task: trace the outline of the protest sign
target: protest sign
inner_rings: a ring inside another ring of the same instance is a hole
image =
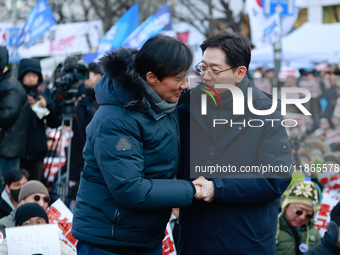
[[[334,190],[329,190],[329,188],[327,193],[327,190],[323,192],[323,197],[322,202],[318,211],[314,219],[315,222],[314,225],[319,231],[323,238],[324,234],[327,230],[328,225],[330,220],[330,214],[335,205],[339,202],[339,191],[338,189]]]
[[[60,199],[59,199],[53,203],[48,209],[47,212],[49,220],[49,223],[53,224],[54,223],[58,225],[59,229],[59,239],[63,241],[67,244],[74,250],[76,251],[76,247],[78,240],[73,237],[71,231],[73,217],[72,213]]]
[[[58,236],[58,226],[55,224],[44,224],[42,225],[36,225],[10,228],[6,228],[6,237],[8,250],[8,254],[29,255],[35,254],[48,255],[61,255],[60,246],[60,242]]]
[[[176,251],[173,237],[171,229],[169,222],[166,227],[165,233],[165,237],[162,242],[162,254],[165,255],[175,255],[177,254]]]

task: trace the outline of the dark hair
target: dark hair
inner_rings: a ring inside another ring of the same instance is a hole
[[[340,226],[340,202],[338,202],[336,206],[332,209],[330,217],[330,220],[336,222],[337,225]]]
[[[89,71],[91,71],[95,73],[96,74],[102,74],[101,68],[99,64],[95,62],[91,62],[89,65]]]
[[[142,78],[146,80],[146,74],[150,71],[161,81],[166,77],[171,76],[182,77],[189,73],[191,68],[193,59],[193,55],[190,49],[184,44],[178,40],[174,38],[168,36],[160,35],[155,35],[146,41],[146,42],[138,52],[135,61],[135,68]]]
[[[200,46],[203,53],[208,47],[213,48],[219,48],[226,53],[226,58],[225,62],[233,68],[236,68],[240,66],[245,66],[248,70],[251,57],[251,44],[249,38],[241,34],[223,30],[217,34],[211,36],[204,41]]]
[[[27,170],[14,167],[7,172],[4,177],[5,185],[11,186],[11,183],[21,180],[23,177],[24,175],[29,181],[29,174]]]

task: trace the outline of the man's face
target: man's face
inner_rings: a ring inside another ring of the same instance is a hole
[[[47,224],[46,220],[44,218],[38,217],[31,217],[31,218],[22,223],[20,226],[27,226],[34,225]]]
[[[28,72],[24,75],[22,80],[23,84],[25,84],[27,86],[34,86],[38,84],[39,79],[39,75],[37,73],[30,71]]]
[[[18,181],[13,182],[8,186],[9,185],[5,185],[6,192],[11,196],[10,193],[11,195],[10,191],[13,190],[17,190],[19,189],[28,181],[26,177],[24,176]]]
[[[186,76],[182,77],[169,76],[167,77],[166,77],[161,81],[156,78],[155,77],[155,82],[151,83],[150,85],[153,89],[161,98],[170,103],[174,103],[178,101],[181,94],[182,94],[183,90],[188,88],[188,85],[186,80]]]
[[[201,76],[203,80],[203,82],[213,87],[216,84],[225,84],[236,85],[237,71],[236,73],[235,69],[229,69],[231,66],[225,63],[226,59],[226,53],[219,48],[213,48],[209,47],[203,52],[202,63],[202,69],[206,70],[205,72],[201,72]],[[229,91],[228,89],[216,89],[219,94],[223,94]],[[221,71],[226,70],[227,68],[229,70],[216,74],[214,73]]]
[[[313,214],[313,210],[311,207],[301,204],[290,204],[286,207],[284,215],[286,220],[287,220],[288,224],[296,228],[304,225],[308,223],[311,218],[309,217],[314,215]]]
[[[89,74],[89,79],[85,80],[84,83],[85,87],[88,88],[93,88],[97,82],[98,82],[101,77],[101,74],[97,74],[92,71],[90,71]]]
[[[21,201],[19,201],[25,203],[23,204],[30,203],[36,203],[38,204],[46,210],[48,206],[48,201],[47,203],[44,199],[45,197],[49,198],[46,194],[40,193],[35,193],[31,195],[30,195]],[[39,199],[38,197],[39,195]]]

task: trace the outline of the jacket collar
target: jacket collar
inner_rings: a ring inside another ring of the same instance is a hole
[[[7,190],[3,190],[2,194],[1,192],[1,198],[13,209],[11,210],[15,210],[15,208],[11,201],[9,196],[7,192],[5,191]]]

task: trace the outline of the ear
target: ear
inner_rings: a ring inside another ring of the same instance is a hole
[[[155,74],[150,71],[146,74],[146,80],[148,84],[152,87],[156,86],[156,85],[158,81],[158,79]]]
[[[96,83],[101,79],[102,75],[97,73],[95,75]]]
[[[243,79],[245,76],[247,72],[247,68],[244,66],[239,66],[236,71],[236,83],[240,83]]]
[[[10,194],[10,189],[8,185],[6,183],[5,188],[7,193]]]

